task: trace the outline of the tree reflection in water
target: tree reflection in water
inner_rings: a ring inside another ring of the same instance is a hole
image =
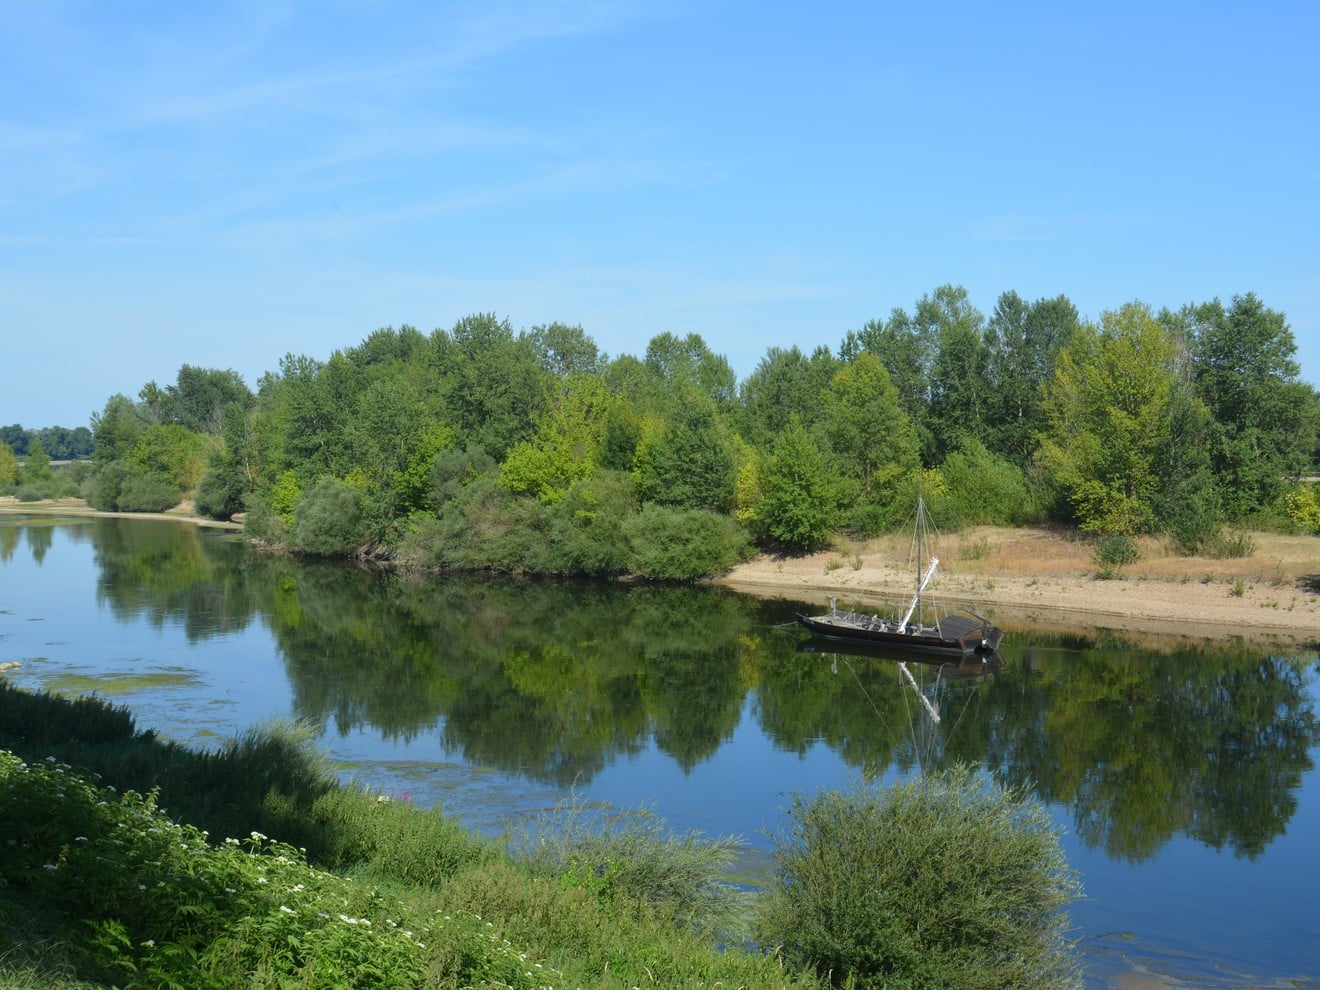
[[[686,773],[715,758],[748,711],[777,750],[802,754],[822,744],[858,770],[910,772],[926,761],[981,763],[1009,783],[1029,785],[1043,800],[1068,808],[1082,842],[1117,859],[1142,862],[1179,834],[1244,857],[1258,857],[1288,827],[1319,736],[1313,698],[1315,656],[1264,650],[1242,642],[1141,641],[1118,634],[1009,630],[1001,668],[987,678],[943,681],[957,716],[944,719],[921,741],[913,731],[911,690],[884,658],[849,657],[849,677],[834,673],[828,656],[799,652],[800,635],[785,628],[802,603],[758,601],[718,589],[483,577],[421,576],[253,553],[239,541],[175,524],[100,521],[78,526],[75,539],[92,541],[98,569],[97,598],[117,615],[180,623],[191,640],[215,637],[258,621],[271,629],[293,692],[293,714],[346,734],[364,729],[403,742],[437,731],[445,747],[472,764],[497,767],[559,788],[590,779],[613,761],[654,746]],[[38,564],[50,549],[49,526],[23,527],[29,552]],[[11,528],[0,536],[5,561],[21,553]]]

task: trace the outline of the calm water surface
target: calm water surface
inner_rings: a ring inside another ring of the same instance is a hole
[[[310,720],[346,779],[423,805],[439,804],[471,826],[492,833],[571,796],[619,808],[657,811],[677,830],[740,835],[749,843],[748,877],[754,877],[792,795],[855,782],[865,770],[893,779],[958,760],[979,762],[1010,782],[1029,783],[1066,829],[1065,850],[1083,877],[1087,897],[1071,911],[1093,986],[1131,986],[1147,973],[1171,987],[1320,986],[1320,731],[1316,645],[1135,637],[1108,631],[1011,627],[998,670],[967,673],[909,665],[941,717],[935,724],[895,663],[884,659],[800,651],[805,634],[791,626],[793,612],[820,606],[756,600],[719,590],[409,577],[254,555],[235,536],[176,523],[0,517],[0,661],[22,662],[10,679],[27,688],[102,695],[133,710],[138,725],[202,746],[274,717]]]

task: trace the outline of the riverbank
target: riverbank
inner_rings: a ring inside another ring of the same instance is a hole
[[[1254,551],[1247,557],[1228,559],[1177,556],[1158,539],[1139,539],[1141,558],[1107,581],[1098,579],[1090,545],[1073,531],[1047,527],[1022,528],[974,527],[960,533],[942,535],[936,551],[941,561],[936,586],[942,602],[973,607],[1002,625],[1081,625],[1144,632],[1166,632],[1195,638],[1234,635],[1291,639],[1304,643],[1320,641],[1320,537],[1253,533]],[[737,566],[718,582],[746,594],[797,599],[827,607],[830,599],[886,610],[909,599],[915,578],[906,540],[882,539],[840,544],[829,550],[798,557],[761,556]]]
[[[1079,625],[1210,638],[1228,635],[1270,636],[1307,642],[1320,641],[1320,537],[1253,533],[1254,551],[1246,557],[1226,559],[1177,556],[1160,539],[1139,539],[1141,557],[1112,580],[1098,580],[1090,545],[1070,529],[972,527],[959,533],[941,534],[936,550],[941,559],[937,590],[945,604],[971,606],[1002,624]],[[830,598],[886,610],[909,599],[914,580],[906,539],[884,537],[866,541],[840,542],[831,549],[792,558],[764,554],[738,565],[713,583],[760,597],[793,599],[828,607]],[[28,503],[0,496],[0,513],[170,519],[236,530],[242,525],[198,517],[188,501],[164,513],[100,513],[76,497]]]
[[[242,530],[241,523],[218,520],[196,515],[192,501],[185,501],[171,509],[157,513],[119,512],[104,512],[94,509],[84,499],[72,497],[23,502],[12,496],[0,496],[0,514],[37,514],[54,517],[67,516],[142,519],[166,519],[186,522],[205,527]]]

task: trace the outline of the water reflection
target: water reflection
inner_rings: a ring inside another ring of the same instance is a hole
[[[1080,840],[1118,860],[1145,861],[1178,835],[1252,859],[1288,829],[1320,735],[1312,694],[1315,658],[1249,646],[1145,640],[1108,632],[1012,630],[999,656],[973,669],[912,664],[909,672],[944,693],[940,722],[925,717],[908,679],[889,657],[849,655],[840,666],[838,645],[804,642],[791,623],[801,603],[760,601],[714,589],[411,576],[251,553],[240,541],[184,526],[104,522],[79,526],[76,535],[94,545],[98,601],[117,615],[179,625],[196,641],[259,622],[271,630],[292,691],[294,714],[345,735],[363,730],[404,742],[432,733],[464,760],[560,787],[590,780],[617,760],[655,747],[686,774],[716,756],[749,712],[774,748],[799,755],[822,743],[858,770],[906,772],[954,761],[983,763],[1009,782],[1028,785],[1045,801],[1068,808]],[[50,549],[50,527],[22,528],[35,562]],[[17,553],[16,529],[0,527],[0,554]]]

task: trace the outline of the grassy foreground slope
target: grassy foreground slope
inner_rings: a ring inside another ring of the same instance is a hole
[[[131,714],[93,698],[68,699],[19,691],[0,679],[0,984],[8,988],[195,987],[235,988],[686,987],[962,986],[1075,987],[1080,979],[1063,909],[1079,892],[1047,813],[1025,794],[1002,790],[964,769],[895,786],[797,799],[794,825],[775,850],[776,873],[762,895],[746,895],[724,881],[740,849],[738,840],[671,835],[646,815],[610,823],[579,807],[496,842],[469,833],[443,814],[339,784],[313,747],[311,734],[287,725],[267,725],[210,753],[191,750],[134,728]]]

